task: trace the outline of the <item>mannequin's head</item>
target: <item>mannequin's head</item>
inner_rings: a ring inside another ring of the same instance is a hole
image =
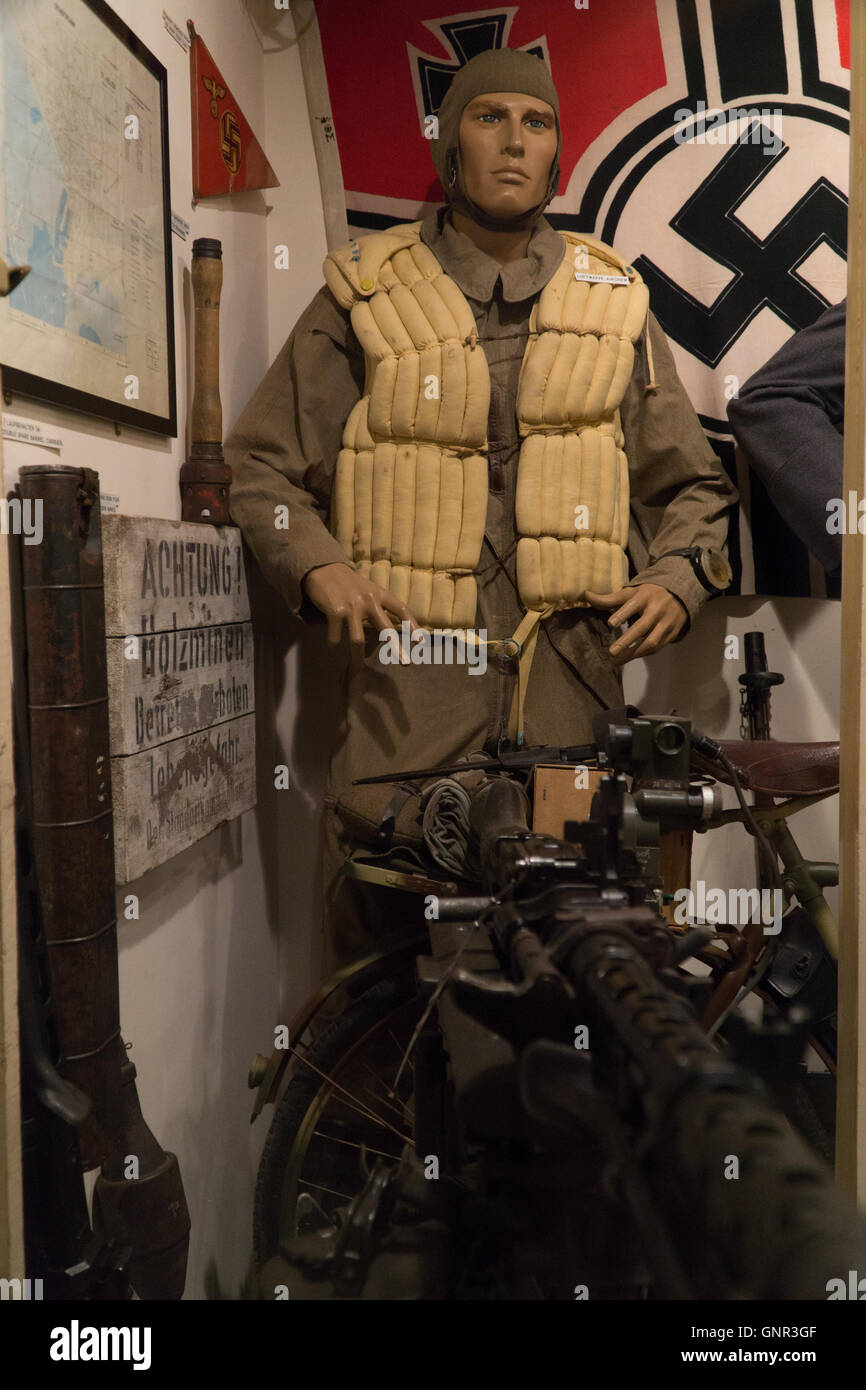
[[[519,230],[533,225],[558,189],[561,140],[558,97],[546,65],[533,55],[510,49],[493,49],[477,55],[456,74],[439,110],[439,139],[432,142],[433,160],[450,205],[491,230]],[[523,177],[503,175],[501,170],[519,169]]]
[[[546,204],[552,165],[556,155],[558,142],[556,112],[547,101],[518,92],[484,93],[471,100],[461,114],[458,136],[459,156],[463,190],[469,200],[496,220],[523,217],[539,204]],[[514,169],[519,173],[502,172]]]

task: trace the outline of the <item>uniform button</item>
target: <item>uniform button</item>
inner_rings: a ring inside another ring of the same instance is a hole
[[[360,282],[361,288],[365,290],[372,289],[374,281],[369,277],[364,277]]]

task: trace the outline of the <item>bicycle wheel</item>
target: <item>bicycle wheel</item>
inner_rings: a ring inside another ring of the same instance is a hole
[[[424,1003],[417,994],[413,967],[400,972],[381,981],[356,999],[296,1060],[292,1076],[276,1108],[261,1159],[254,1204],[254,1254],[259,1271],[287,1248],[294,1237],[315,1233],[326,1235],[339,1226],[342,1215],[365,1184],[364,1154],[396,1162],[413,1136],[413,1067],[409,1059],[395,1091],[392,1085]],[[291,1292],[292,1277],[289,1273],[279,1281],[288,1283]]]

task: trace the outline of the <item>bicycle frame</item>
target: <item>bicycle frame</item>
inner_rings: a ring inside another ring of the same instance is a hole
[[[805,908],[833,958],[838,960],[838,924],[823,895],[822,888],[838,885],[838,863],[804,859],[788,825],[789,817],[838,793],[828,792],[809,797],[794,798],[775,806],[754,808],[755,818],[783,863],[785,871],[782,877],[784,910],[788,909],[794,898]],[[745,814],[737,808],[723,812],[695,828],[702,834],[725,825],[745,822]]]

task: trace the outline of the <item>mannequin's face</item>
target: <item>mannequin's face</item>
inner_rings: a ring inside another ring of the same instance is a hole
[[[484,93],[469,102],[462,113],[458,134],[465,191],[472,200],[493,216],[509,217],[524,213],[541,201],[546,193],[551,165],[556,152],[557,140],[555,112],[546,101],[520,93]],[[520,173],[502,173],[513,168]]]

